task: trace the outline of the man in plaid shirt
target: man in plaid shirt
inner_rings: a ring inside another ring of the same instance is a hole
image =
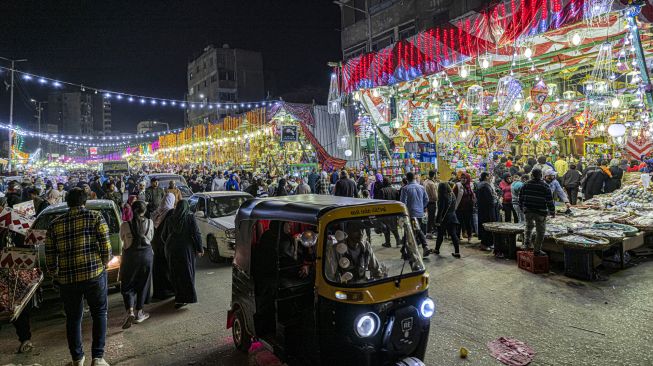
[[[71,366],[83,366],[85,360],[82,343],[81,324],[83,312],[83,299],[87,299],[93,321],[92,366],[106,366],[110,365],[103,359],[107,325],[107,265],[111,257],[111,249],[108,226],[101,214],[85,209],[87,194],[82,188],[73,188],[67,195],[68,212],[52,221],[47,231],[45,249],[47,270],[59,284],[61,297],[64,304],[68,345],[72,360]]]

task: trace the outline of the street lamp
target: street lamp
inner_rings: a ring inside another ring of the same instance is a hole
[[[42,104],[47,104],[47,102],[44,102],[38,101],[34,99],[30,99],[31,104],[32,103],[36,105],[37,111],[37,116],[34,116],[37,118],[38,128],[38,147],[40,150],[41,146],[41,121],[42,113],[43,107],[42,109]]]
[[[0,59],[11,62],[11,80],[10,89],[11,87],[10,96],[10,101],[9,124],[8,136],[9,138],[9,146],[8,157],[7,170],[10,172],[12,168],[12,143],[13,115],[13,108],[15,77],[14,78],[15,70],[15,62],[24,62],[28,60],[22,59],[17,60],[0,57]]]

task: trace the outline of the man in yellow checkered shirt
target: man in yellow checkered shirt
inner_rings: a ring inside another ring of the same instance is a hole
[[[107,325],[107,306],[108,302],[106,269],[111,256],[111,249],[108,226],[101,214],[85,209],[87,194],[82,188],[73,188],[67,195],[68,212],[53,220],[47,231],[45,249],[47,269],[59,284],[66,317],[66,327],[69,350],[72,357],[72,366],[83,366],[85,360],[82,343],[81,324],[83,312],[83,299],[87,299],[93,321],[92,366],[106,366],[110,365],[103,359]]]

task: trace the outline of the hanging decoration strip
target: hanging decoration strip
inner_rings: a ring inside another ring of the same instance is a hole
[[[363,55],[347,60],[342,66],[342,92],[349,93],[362,88],[371,88],[393,84],[436,73],[452,66],[463,64],[468,60],[487,53],[492,53],[494,64],[503,64],[511,62],[527,48],[533,56],[544,54],[550,49],[550,40],[538,45],[538,36],[545,32],[559,32],[562,27],[576,23],[584,24],[582,20],[591,19],[595,27],[612,21],[610,16],[601,11],[590,14],[585,12],[589,9],[582,0],[510,0],[491,6],[472,14],[454,24],[447,24],[426,30],[408,39],[399,41],[385,49]],[[646,5],[642,11],[643,18],[653,17],[650,5]],[[629,8],[620,2],[613,2],[612,11]],[[610,1],[596,1],[604,9]],[[536,45],[532,49],[526,46],[530,43]]]
[[[231,109],[235,110],[240,109],[250,109],[263,107],[278,101],[276,100],[225,102],[189,102],[185,100],[162,98],[157,97],[140,95],[92,87],[81,84],[58,80],[47,77],[18,70],[7,67],[0,66],[0,70],[4,70],[9,72],[14,71],[21,80],[28,82],[35,82],[40,85],[45,86],[49,86],[56,89],[61,89],[65,87],[73,87],[83,92],[88,92],[96,94],[101,94],[107,99],[125,102],[136,105],[148,105],[153,106],[172,107],[186,109]]]

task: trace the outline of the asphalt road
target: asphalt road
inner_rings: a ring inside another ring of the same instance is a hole
[[[489,355],[486,343],[500,336],[513,337],[529,344],[536,352],[534,365],[653,365],[653,356],[650,352],[653,339],[653,260],[610,275],[608,281],[590,282],[576,281],[560,275],[561,269],[555,267],[549,275],[534,275],[519,269],[514,261],[498,259],[473,247],[462,247],[463,259],[457,260],[448,254],[450,247],[445,243],[442,257],[432,257],[426,261],[431,277],[430,295],[436,300],[437,312],[432,321],[426,365],[501,365]],[[231,271],[228,265],[214,265],[204,258],[198,262],[197,287],[200,303],[175,311],[171,302],[155,303],[146,307],[152,316],[149,320],[126,331],[121,330],[124,313],[120,293],[110,293],[109,328],[105,358],[113,365],[251,365],[252,361],[232,348],[230,331],[225,329],[226,315],[230,300]],[[11,326],[3,326],[0,332],[0,365],[15,364],[65,365],[69,360],[65,337],[64,319],[56,302],[51,302],[34,312],[32,325],[35,350],[27,355],[14,354],[18,345]],[[84,319],[85,350],[90,353],[90,319]],[[458,357],[459,348],[464,346],[471,352],[465,361]]]

